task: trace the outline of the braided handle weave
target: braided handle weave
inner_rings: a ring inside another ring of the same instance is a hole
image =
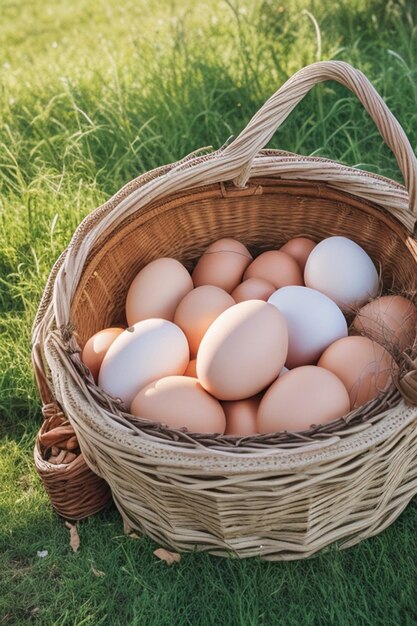
[[[274,133],[313,86],[326,80],[335,80],[348,88],[356,95],[375,123],[382,137],[395,156],[405,182],[409,195],[409,211],[417,216],[417,159],[402,127],[364,74],[347,63],[339,61],[324,61],[315,63],[303,68],[295,74],[274,94],[266,102],[237,137],[224,151],[232,160],[234,155],[239,154],[240,159],[244,153],[246,158],[240,174],[233,180],[238,187],[244,187],[250,175],[252,162],[257,153],[268,143]]]

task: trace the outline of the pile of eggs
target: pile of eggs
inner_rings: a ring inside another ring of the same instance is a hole
[[[351,239],[336,236],[325,239],[317,244],[308,238],[298,237],[289,241],[278,250],[269,250],[254,258],[243,244],[233,239],[221,239],[211,244],[200,258],[191,275],[179,261],[172,258],[160,258],[149,263],[134,278],[126,298],[127,329],[115,327],[101,330],[88,340],[80,357],[102,390],[123,402],[124,407],[133,415],[197,433],[223,433],[240,437],[284,431],[296,432],[335,420],[378,396],[390,387],[397,367],[395,357],[415,341],[417,309],[411,301],[399,295],[378,296],[379,276],[374,263],[365,251]],[[349,331],[346,316],[351,315],[356,312]]]

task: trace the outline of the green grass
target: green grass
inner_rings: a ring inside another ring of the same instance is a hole
[[[68,531],[52,512],[32,464],[32,447],[42,417],[29,357],[31,323],[50,268],[82,217],[136,175],[158,165],[177,160],[200,146],[221,146],[230,135],[236,135],[266,98],[299,67],[319,59],[341,59],[353,63],[367,74],[405,128],[413,146],[417,144],[417,4],[411,0],[295,0],[291,2],[235,0],[111,0],[55,2],[48,0],[0,0],[0,463],[0,624],[78,625],[125,624],[157,625],[197,624],[254,625],[398,625],[417,624],[416,582],[417,508],[414,501],[395,524],[379,536],[345,552],[331,551],[307,562],[269,563],[220,559],[203,554],[184,554],[180,563],[169,569],[151,554],[157,546],[146,538],[135,540],[124,537],[119,515],[112,509],[80,524],[81,550],[73,555],[68,544]],[[319,154],[399,179],[395,159],[383,144],[372,122],[348,91],[331,82],[313,90],[274,137],[270,145],[306,154]],[[37,558],[37,550],[49,550],[46,559]],[[97,577],[92,568],[106,574]]]

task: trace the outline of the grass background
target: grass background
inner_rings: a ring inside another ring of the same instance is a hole
[[[321,59],[343,59],[364,70],[405,128],[413,146],[417,143],[417,3],[412,0],[238,0],[99,0],[87,2],[80,0],[0,0],[0,561],[0,624],[81,625],[117,624],[170,625],[183,624],[268,625],[272,624],[403,625],[417,624],[417,505],[412,502],[399,520],[384,533],[344,552],[331,551],[307,562],[269,563],[220,559],[203,554],[184,554],[181,563],[169,569],[151,554],[157,546],[146,538],[135,540],[124,537],[119,515],[112,509],[80,524],[81,550],[73,555],[68,544],[68,531],[54,514],[32,466],[32,447],[42,416],[29,358],[31,323],[50,268],[82,217],[139,173],[179,158],[202,145],[221,146],[230,135],[236,135],[262,103],[291,74],[305,64]],[[306,154],[322,155],[399,179],[395,159],[382,143],[374,125],[348,91],[331,82],[313,90],[274,137],[270,145]],[[47,558],[37,558],[37,550],[48,550]]]

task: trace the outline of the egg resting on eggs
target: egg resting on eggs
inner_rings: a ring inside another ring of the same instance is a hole
[[[103,360],[99,375],[99,386],[109,395],[122,400],[128,410],[132,400],[139,390],[154,380],[170,375],[182,375],[189,363],[189,349],[187,340],[182,330],[170,321],[159,319],[149,319],[137,323],[122,332],[111,345]]]
[[[140,390],[133,400],[131,410],[132,414],[150,420],[163,423],[172,428],[186,428],[190,431],[198,433],[218,433],[223,434],[225,429],[225,415],[220,403],[205,391],[197,379],[183,376],[169,376],[153,382]]]
[[[244,272],[246,268],[252,261],[252,257],[249,251],[242,243],[230,238],[223,238],[211,244],[200,258],[192,274],[192,277],[195,287],[206,285],[213,285],[223,289],[230,294],[241,281]]]
[[[349,396],[347,391],[341,380],[333,373],[317,366],[302,366],[289,371],[275,381],[268,389],[263,397],[258,410],[257,424],[258,432],[264,434],[285,431],[295,432],[305,430],[314,425],[324,424],[339,418],[348,413],[350,409]]]
[[[279,374],[286,360],[288,347],[288,334],[286,321],[281,313],[272,305],[260,300],[248,300],[230,307],[217,318],[208,329],[201,342],[197,357],[197,376],[204,388],[220,400],[240,400],[255,395],[272,382]]]

